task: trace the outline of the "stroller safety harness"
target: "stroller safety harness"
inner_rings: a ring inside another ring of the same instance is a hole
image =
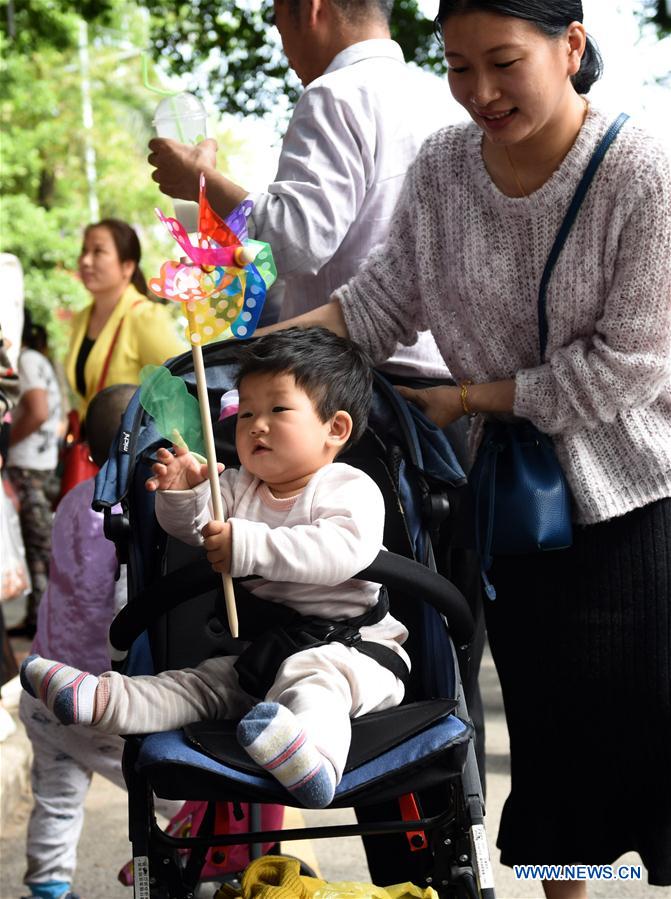
[[[283,662],[290,656],[303,650],[318,647],[334,642],[339,642],[373,658],[377,663],[390,670],[405,684],[409,676],[409,669],[401,657],[391,649],[373,641],[363,641],[359,628],[379,623],[389,611],[389,602],[386,589],[382,587],[376,605],[357,617],[340,621],[296,614],[285,625],[277,625],[257,638],[243,651],[234,665],[242,688],[251,695],[262,699],[268,693]]]

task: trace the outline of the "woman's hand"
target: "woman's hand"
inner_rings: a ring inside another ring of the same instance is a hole
[[[397,386],[397,390],[407,400],[418,406],[438,427],[443,428],[459,419],[465,412],[461,397],[461,386],[441,386],[416,390],[405,387]],[[515,384],[514,378],[496,381],[464,385],[466,402],[469,413],[511,414],[514,408]]]
[[[159,490],[183,490],[190,489],[207,480],[208,474],[207,465],[199,464],[185,447],[173,446],[174,454],[165,448],[160,448],[156,455],[159,461],[152,466],[153,477],[149,478],[145,484],[146,489],[151,492]],[[223,465],[219,464],[219,471],[223,470]]]
[[[204,140],[194,146],[187,145],[167,138],[154,138],[149,143],[150,154],[147,161],[157,170],[152,174],[152,179],[157,182],[161,191],[174,198],[198,202],[200,173],[216,168],[216,159],[217,143],[212,139]]]
[[[232,553],[232,529],[229,522],[211,521],[201,531],[204,541],[204,547],[207,553],[207,558],[214,571],[224,574],[230,574]]]
[[[460,388],[455,386],[442,386],[420,389],[413,389],[397,385],[396,390],[409,402],[413,403],[431,420],[441,429],[454,422],[464,415],[460,394]]]

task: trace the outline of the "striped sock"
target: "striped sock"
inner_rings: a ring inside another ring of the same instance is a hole
[[[253,760],[276,778],[305,808],[324,808],[331,803],[335,790],[335,772],[332,765],[308,739],[298,720],[289,709],[277,703],[263,702],[256,705],[240,722],[237,729],[237,740]]]
[[[23,688],[32,696],[41,700],[63,724],[91,724],[94,716],[98,678],[86,672],[33,654],[25,659],[21,666],[20,677]]]

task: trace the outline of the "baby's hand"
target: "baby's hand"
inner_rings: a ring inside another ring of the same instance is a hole
[[[229,522],[211,521],[201,531],[204,541],[204,546],[207,552],[207,558],[215,571],[229,575],[231,567],[232,545],[232,529]]]
[[[208,475],[207,466],[198,463],[186,448],[173,446],[174,454],[165,448],[160,448],[156,455],[159,461],[152,466],[153,476],[146,481],[145,485],[147,490],[151,492],[158,490],[184,490],[192,488],[206,480]],[[219,466],[222,471],[223,466]]]

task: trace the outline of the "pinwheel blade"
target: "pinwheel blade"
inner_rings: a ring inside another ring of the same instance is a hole
[[[224,223],[235,233],[240,241],[244,243],[248,238],[248,218],[253,208],[253,201],[245,199],[224,219]]]
[[[145,365],[140,372],[140,403],[145,410],[154,420],[158,432],[167,440],[173,441],[177,430],[190,450],[203,455],[205,451],[198,400],[189,393],[183,379],[172,375],[164,366]]]
[[[233,323],[231,329],[234,336],[242,339],[249,338],[257,327],[266,297],[266,285],[255,265],[250,265],[245,267],[246,279],[242,308],[239,315]]]
[[[257,269],[265,284],[266,288],[270,288],[277,278],[277,270],[274,261],[270,245],[268,243],[251,239],[245,240],[245,246],[260,247],[259,251],[254,260],[254,265]]]

